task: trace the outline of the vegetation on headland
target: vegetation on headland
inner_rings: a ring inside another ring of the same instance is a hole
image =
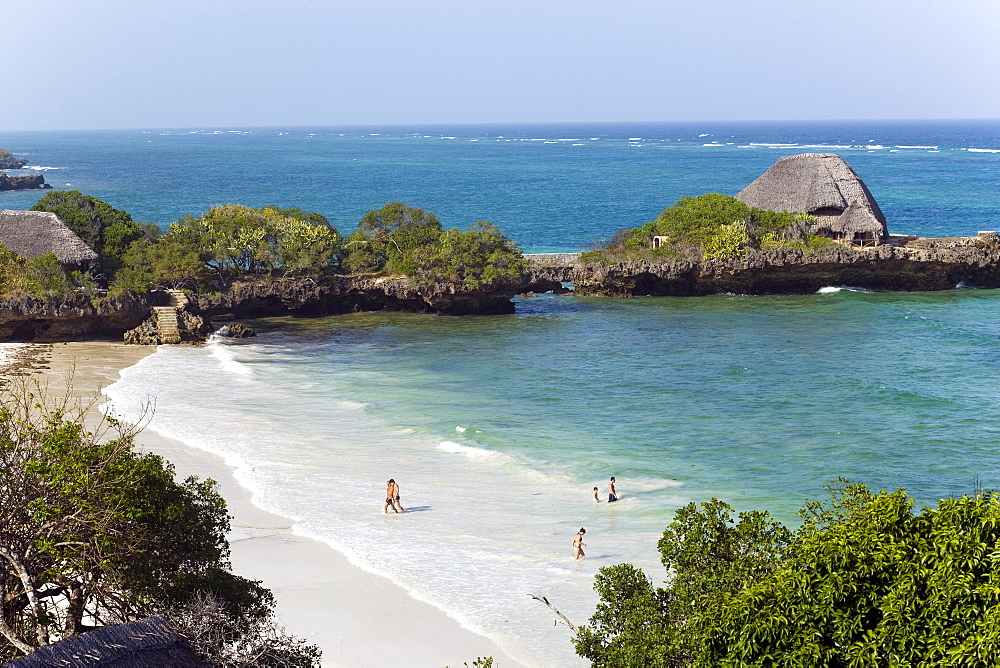
[[[101,256],[92,278],[115,294],[131,291],[140,293],[159,288],[181,288],[196,292],[221,292],[237,281],[268,281],[291,276],[326,276],[354,274],[406,276],[421,286],[447,281],[466,291],[487,288],[493,283],[518,278],[526,267],[521,251],[490,222],[482,220],[469,230],[445,229],[434,214],[396,202],[366,213],[347,240],[322,215],[292,208],[264,207],[257,209],[234,204],[214,207],[200,217],[184,216],[161,235],[155,225],[134,222],[129,214],[77,191],[48,193],[32,209],[53,212]],[[0,284],[0,297],[55,296],[87,286],[87,276],[48,276],[60,266],[38,259],[29,262],[7,253],[0,257],[12,270]]]
[[[807,503],[799,513],[803,525],[793,533],[762,511],[748,511],[734,518],[732,507],[718,500],[679,509],[658,544],[663,563],[672,577],[663,587],[654,586],[642,571],[627,563],[600,569],[595,586],[601,600],[594,615],[573,639],[577,652],[599,666],[713,666],[990,665],[1000,653],[1000,591],[997,559],[1000,536],[1000,495],[991,492],[940,500],[937,507],[914,512],[914,501],[902,491],[872,493],[866,486],[843,481],[828,487],[830,501]]]
[[[128,622],[159,614],[166,615],[203,658],[218,666],[318,666],[320,650],[286,634],[274,623],[274,597],[259,583],[233,574],[229,567],[229,513],[214,481],[191,478],[176,483],[173,467],[158,456],[135,451],[136,428],[109,419],[96,433],[87,430],[83,422],[84,409],[51,397],[24,380],[0,391],[0,602],[0,661],[8,661],[43,646],[109,624]]]
[[[754,251],[784,248],[808,252],[829,247],[835,243],[827,239],[807,232],[808,225],[813,219],[805,214],[769,211],[750,207],[733,197],[712,193],[693,197],[684,197],[666,209],[654,220],[640,227],[621,230],[603,247],[584,253],[582,261],[609,262],[633,260],[661,260],[682,258],[707,259],[744,256]],[[653,237],[661,237],[659,247],[653,248]]]

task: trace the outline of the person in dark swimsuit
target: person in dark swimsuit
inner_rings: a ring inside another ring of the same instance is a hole
[[[389,479],[386,484],[387,484],[386,498],[384,508],[384,513],[388,513],[388,508],[392,507],[394,511],[398,514],[399,510],[397,509],[395,497],[398,492],[398,488],[393,479]]]
[[[608,502],[614,502],[618,500],[615,488],[615,477],[612,476],[608,485]]]
[[[573,542],[574,554],[574,560],[579,560],[580,558],[586,556],[582,548],[586,545],[583,541],[583,538],[586,532],[584,528],[581,528],[574,538]]]

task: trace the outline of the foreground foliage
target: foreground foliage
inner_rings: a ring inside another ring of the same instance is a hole
[[[176,483],[172,466],[158,456],[134,451],[136,429],[110,420],[97,434],[84,428],[82,410],[72,408],[68,400],[56,400],[22,382],[0,391],[0,601],[0,662],[102,625],[132,621],[160,613],[183,621],[194,606],[210,598],[225,624],[202,629],[218,640],[216,652],[224,656],[228,646],[263,646],[281,660],[257,665],[314,665],[319,651],[272,631],[273,596],[258,583],[229,572],[229,515],[213,481],[190,478]],[[219,665],[253,665],[239,662]]]
[[[674,576],[664,587],[655,587],[641,571],[628,564],[600,569],[595,586],[602,599],[588,626],[582,627],[574,640],[578,653],[599,666],[712,666],[991,665],[1000,652],[1000,567],[1000,496],[994,493],[950,498],[917,513],[905,491],[871,493],[865,486],[841,482],[831,487],[828,503],[811,502],[799,513],[804,524],[793,534],[761,512],[741,513],[736,521],[729,506],[718,500],[682,508],[658,544],[664,564]]]
[[[784,248],[801,250],[806,252],[828,247],[835,242],[806,232],[812,218],[804,214],[771,211],[753,208],[732,197],[714,193],[693,197],[684,197],[666,209],[654,220],[640,227],[620,231],[603,248],[584,254],[584,261],[617,261],[635,259],[665,259],[687,257],[708,259],[743,256],[753,251]],[[655,249],[651,248],[653,237],[664,237],[663,245]]]

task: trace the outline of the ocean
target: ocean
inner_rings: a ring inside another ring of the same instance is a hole
[[[1000,485],[998,442],[1000,419],[1000,291],[963,288],[941,293],[877,293],[831,285],[807,296],[604,299],[546,295],[518,298],[516,315],[457,318],[387,312],[253,321],[257,339],[164,348],[128,370],[106,391],[119,415],[137,416],[146,402],[156,402],[150,428],[225,457],[259,505],[295,519],[297,531],[325,542],[495,641],[530,666],[584,665],[573,653],[568,630],[528,594],[546,596],[575,623],[584,623],[596,605],[592,577],[601,566],[631,561],[662,582],[656,542],[679,505],[719,497],[740,510],[764,508],[791,525],[804,500],[822,498],[824,485],[842,476],[878,489],[904,487],[920,503]],[[366,210],[396,199],[433,211],[450,227],[489,218],[528,251],[572,251],[649,220],[679,197],[713,191],[733,195],[785,154],[837,152],[860,174],[886,214],[890,231],[931,236],[965,235],[1000,227],[1000,121],[952,122],[724,123],[356,128],[224,128],[102,132],[0,133],[0,146],[30,159],[57,188],[75,188],[160,225],[223,203],[294,206],[322,213],[347,234]],[[384,480],[400,483],[404,515],[382,514]],[[0,208],[30,208],[39,192],[0,193]],[[593,486],[605,497],[608,476],[616,476],[620,503],[593,503]],[[574,563],[570,541],[585,526],[588,558]]]

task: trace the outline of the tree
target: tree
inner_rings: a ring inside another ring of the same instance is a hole
[[[581,628],[574,640],[577,652],[599,666],[696,666],[705,652],[705,642],[725,601],[748,585],[766,576],[777,567],[790,542],[791,532],[764,512],[754,511],[742,513],[734,521],[732,507],[717,499],[698,505],[692,503],[678,510],[658,545],[663,565],[672,576],[667,588],[655,588],[643,573],[630,564],[601,568],[595,586],[602,600],[589,625]]]
[[[575,639],[578,653],[603,666],[716,666],[991,665],[1000,653],[1000,570],[994,568],[1000,554],[1000,496],[993,492],[940,500],[937,507],[914,512],[913,500],[903,491],[871,493],[866,487],[842,480],[828,487],[829,502],[808,502],[801,512],[802,526],[792,535],[761,513],[744,513],[733,527],[726,504],[714,500],[699,511],[690,505],[680,510],[658,545],[672,577],[664,588],[654,588],[644,574],[628,564],[602,569],[595,586],[602,599],[589,626],[582,628]]]
[[[304,274],[318,275],[333,270],[340,248],[340,236],[323,216],[294,209],[279,209],[275,207],[252,208],[233,204],[210,208],[201,218],[186,216],[170,226],[168,232],[154,241],[133,245],[125,256],[124,267],[116,282],[116,289],[145,290],[162,285],[195,289],[208,287],[213,281],[217,290],[241,277]]]
[[[478,221],[474,229],[463,231],[456,228],[444,230],[435,214],[397,202],[391,202],[380,209],[368,211],[359,223],[359,230],[348,238],[345,244],[346,254],[342,264],[351,272],[381,272],[409,276],[424,284],[440,281],[454,282],[467,290],[474,290],[498,281],[519,276],[526,268],[521,251],[489,221]]]
[[[53,213],[99,255],[101,268],[110,279],[121,266],[124,254],[132,243],[147,236],[156,234],[157,227],[135,222],[127,212],[116,209],[99,199],[84,195],[79,190],[68,191],[54,191],[43,196],[30,210],[37,211],[47,211]]]
[[[397,202],[390,202],[380,209],[367,211],[358,224],[359,230],[348,238],[346,244],[347,254],[344,264],[351,271],[385,271],[395,274],[413,275],[418,270],[413,258],[414,251],[436,243],[442,232],[442,226],[435,214]]]
[[[111,420],[95,433],[84,429],[82,410],[22,382],[0,392],[0,593],[3,604],[0,614],[0,660],[5,660],[102,625],[132,621],[155,614],[177,616],[193,602],[210,595],[223,608],[233,630],[224,634],[230,643],[251,642],[273,616],[273,596],[258,583],[230,573],[228,559],[229,515],[213,481],[190,478],[176,483],[172,466],[156,455],[136,453],[133,446],[137,429]]]

